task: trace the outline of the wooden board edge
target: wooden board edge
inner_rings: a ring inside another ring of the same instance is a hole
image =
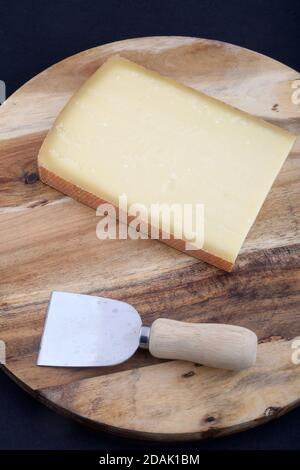
[[[178,433],[171,434],[170,432],[148,432],[144,430],[130,429],[124,426],[122,427],[91,419],[91,418],[75,412],[71,409],[62,405],[54,399],[56,391],[60,389],[65,389],[67,394],[67,389],[71,387],[71,390],[77,384],[86,383],[98,377],[77,380],[59,387],[54,386],[32,389],[4,365],[2,364],[0,368],[18,385],[40,402],[52,410],[57,412],[66,417],[74,420],[91,428],[125,438],[132,438],[147,441],[180,442],[227,436],[228,435],[247,430],[272,420],[285,414],[299,405],[300,401],[300,396],[288,403],[281,403],[277,405],[272,402],[255,417],[250,419],[223,427],[214,423],[207,423],[207,429],[199,429],[199,431]],[[291,339],[287,340],[278,339],[268,343],[279,346],[290,343]],[[141,369],[152,369],[157,366],[149,365]],[[123,372],[116,372],[115,376],[123,375]],[[261,346],[269,348],[264,342]],[[179,362],[177,361],[170,361],[173,363]]]
[[[61,416],[79,423],[97,431],[105,432],[114,436],[129,439],[137,439],[141,441],[174,443],[179,442],[194,441],[214,438],[225,437],[240,432],[246,431],[267,423],[286,414],[299,406],[300,402],[300,398],[279,409],[275,408],[270,408],[268,413],[257,417],[256,419],[244,422],[242,424],[219,428],[212,426],[209,430],[192,433],[173,434],[167,433],[148,433],[141,431],[118,427],[94,421],[88,418],[79,415],[67,409],[52,401],[47,397],[45,392],[47,389],[40,390],[31,388],[10,371],[5,365],[0,364],[0,369],[12,380],[27,393],[43,405],[47,406],[51,411],[59,413]]]
[[[143,429],[130,429],[123,425],[116,427],[114,424],[106,423],[100,420],[93,419],[89,416],[76,412],[65,404],[61,405],[59,400],[57,400],[57,392],[62,393],[66,400],[70,391],[72,394],[76,387],[87,386],[88,389],[92,381],[97,381],[98,377],[80,379],[62,386],[48,386],[44,388],[40,388],[32,389],[4,365],[0,365],[1,369],[20,386],[31,395],[39,401],[51,409],[58,412],[66,417],[73,419],[92,428],[106,432],[118,436],[148,441],[153,441],[176,442],[221,437],[253,428],[283,415],[299,405],[300,401],[300,397],[295,393],[292,401],[288,402],[285,400],[279,402],[275,399],[266,402],[256,415],[246,420],[223,426],[212,420],[211,422],[207,420],[202,423],[206,424],[205,428],[190,432],[175,433],[155,431],[148,432]],[[278,364],[277,371],[280,375],[282,371],[282,365],[290,358],[283,353],[284,349],[288,347],[293,339],[284,339],[280,338],[267,343],[262,343],[261,347],[264,352],[256,372],[260,375],[268,373],[269,367],[268,357],[273,357],[274,349],[279,351],[279,356],[282,362]],[[176,372],[182,372],[189,363],[182,361],[171,361]],[[143,366],[142,370],[148,374],[159,367],[166,367],[166,364]],[[115,380],[119,381],[119,377],[128,375],[128,371],[112,374]],[[247,380],[247,376],[238,377],[237,382]],[[183,374],[182,379],[187,380]],[[100,383],[96,387],[99,390]],[[102,377],[99,377],[100,381],[102,381]]]
[[[220,428],[213,426],[208,430],[191,433],[157,433],[134,430],[127,428],[117,427],[104,423],[93,421],[92,419],[82,416],[71,411],[48,399],[44,391],[38,391],[33,396],[41,403],[45,405],[50,409],[67,418],[75,421],[97,431],[101,431],[112,435],[118,437],[130,439],[137,439],[141,441],[163,442],[170,443],[193,441],[224,437],[252,429],[256,427],[269,422],[284,415],[290,411],[298,407],[300,403],[300,398],[284,407],[278,409],[270,407],[269,412],[258,417],[253,420],[247,421],[237,425]]]

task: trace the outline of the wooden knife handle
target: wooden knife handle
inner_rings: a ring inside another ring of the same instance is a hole
[[[240,370],[254,365],[256,360],[257,342],[257,337],[254,332],[246,328],[237,326],[220,324],[196,324],[183,322],[167,319],[156,319],[151,327],[149,346],[150,353],[155,357],[169,359],[175,359],[189,361],[212,367],[234,370]]]

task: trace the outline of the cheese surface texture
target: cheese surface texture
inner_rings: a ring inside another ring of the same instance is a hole
[[[116,56],[111,58],[91,76],[75,94],[59,115],[41,147],[38,160],[42,181],[48,182],[41,172],[42,168],[71,184],[116,205],[120,195],[126,193],[128,204],[142,203],[149,207],[152,203],[181,204],[193,204],[200,203],[204,205],[204,251],[233,265],[242,244],[262,205],[275,178],[294,143],[295,137],[287,131],[267,123],[232,107],[120,57]],[[67,184],[63,192],[69,193]],[[56,186],[52,179],[51,185]]]

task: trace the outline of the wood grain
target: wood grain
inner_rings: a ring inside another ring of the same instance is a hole
[[[129,40],[98,47],[71,57],[49,68],[23,86],[0,109],[0,338],[7,344],[7,362],[5,371],[30,393],[50,406],[86,423],[118,433],[153,439],[189,439],[221,435],[254,426],[285,412],[300,402],[300,366],[292,363],[293,339],[300,335],[300,263],[299,259],[300,173],[300,144],[298,139],[245,242],[234,271],[228,274],[153,240],[98,240],[95,233],[97,221],[95,212],[41,183],[37,177],[36,157],[44,136],[58,113],[74,91],[112,54],[121,52],[125,57],[299,134],[300,130],[300,107],[291,102],[292,82],[300,77],[295,71],[267,57],[229,44],[192,38],[156,37]],[[142,350],[124,364],[113,368],[75,369],[38,368],[35,364],[48,300],[52,290],[62,290],[101,295],[129,302],[138,310],[147,325],[161,317],[192,322],[232,323],[253,329],[260,339],[257,366],[237,373],[215,370],[178,361],[161,362]]]

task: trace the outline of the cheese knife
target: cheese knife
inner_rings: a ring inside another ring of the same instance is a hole
[[[122,301],[95,296],[54,291],[51,296],[48,308],[37,363],[40,366],[73,367],[92,367],[117,365],[129,359],[139,347],[149,350],[154,357],[166,359],[175,359],[195,362],[207,366],[235,370],[240,370],[254,365],[256,358],[257,338],[254,332],[244,327],[220,324],[190,323],[160,318],[154,321],[151,327],[143,325],[140,316],[133,306]]]

